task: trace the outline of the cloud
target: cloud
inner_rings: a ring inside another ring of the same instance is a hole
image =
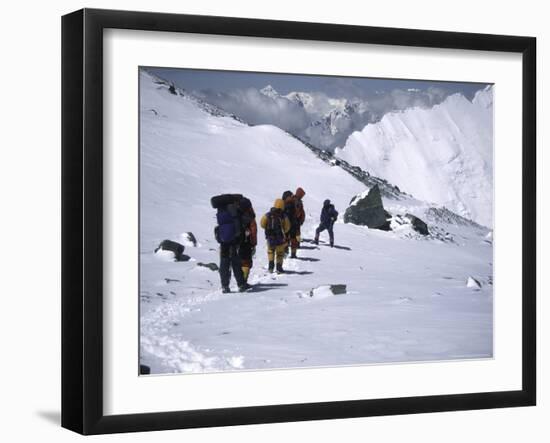
[[[237,89],[229,92],[221,93],[209,90],[196,92],[194,94],[206,101],[236,115],[251,124],[272,124],[292,133],[298,132],[312,122],[311,117],[303,107],[296,103],[284,97],[270,97],[253,88]]]
[[[389,92],[384,92],[377,94],[372,97],[367,99],[368,109],[376,115],[378,119],[383,117],[387,112],[400,111],[415,107],[428,108],[440,103],[448,96],[449,92],[441,88],[431,87],[425,90],[413,89],[404,90],[402,89],[394,89]]]
[[[351,79],[331,79],[326,83],[332,93],[330,95],[323,91],[315,91],[291,93],[285,97],[270,89],[264,93],[255,88],[237,89],[226,92],[218,92],[211,90],[194,91],[195,95],[208,102],[236,115],[250,124],[271,124],[302,138],[322,149],[333,150],[338,146],[343,146],[350,135],[355,131],[360,131],[369,123],[379,121],[385,114],[414,107],[429,108],[441,102],[449,95],[449,91],[433,86],[423,90],[418,88],[396,89],[366,93]],[[337,89],[341,95],[333,95]]]

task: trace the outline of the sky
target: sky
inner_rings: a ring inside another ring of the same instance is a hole
[[[308,92],[323,92],[329,96],[336,98],[361,98],[365,99],[374,95],[398,89],[406,90],[411,89],[427,90],[429,88],[437,88],[445,90],[446,95],[459,92],[471,99],[477,90],[484,88],[486,83],[447,82],[420,80],[403,80],[364,78],[319,76],[313,75],[291,74],[257,73],[234,71],[201,70],[173,68],[148,68],[152,72],[165,79],[172,81],[178,86],[189,91],[211,90],[224,93],[250,88],[260,89],[271,84],[277,91],[283,95],[293,91]]]

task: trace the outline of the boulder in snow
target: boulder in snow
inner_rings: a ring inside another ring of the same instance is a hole
[[[333,285],[323,285],[313,289],[309,291],[309,297],[319,299],[330,297],[336,295],[347,294],[347,285],[343,284],[335,284]]]
[[[334,285],[330,285],[330,288],[331,292],[335,295],[346,294],[347,292],[347,285],[343,284],[336,284]]]
[[[140,375],[149,375],[151,372],[151,370],[149,366],[140,364],[139,367],[139,371]]]
[[[207,268],[213,271],[218,271],[219,269],[218,265],[214,263],[204,263],[200,262],[196,265],[199,266]]]
[[[469,275],[466,286],[469,288],[476,289],[478,290],[481,289],[481,283],[476,279]]]
[[[163,240],[155,250],[154,252],[157,253],[160,251],[168,251],[174,254],[175,261],[187,261],[191,258],[183,254],[185,247],[179,243],[171,240]]]
[[[359,225],[365,225],[372,229],[379,229],[387,231],[391,229],[389,220],[390,214],[384,209],[380,192],[378,185],[374,185],[365,197],[357,197],[352,200],[351,204],[346,210],[344,216],[344,222]]]
[[[419,233],[426,236],[429,235],[429,232],[427,224],[424,221],[417,217],[411,214],[407,213],[405,216],[410,222],[414,230]]]
[[[192,232],[185,232],[180,235],[182,243],[186,246],[190,246],[197,247],[198,243],[196,239],[196,238]]]

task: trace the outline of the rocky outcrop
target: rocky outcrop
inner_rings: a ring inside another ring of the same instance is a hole
[[[344,222],[359,225],[367,226],[372,229],[378,229],[388,231],[390,230],[390,220],[391,216],[384,208],[379,187],[375,184],[369,191],[365,197],[356,197],[351,201],[350,205],[346,210],[344,216]]]
[[[425,236],[430,235],[427,224],[424,221],[417,217],[411,214],[407,213],[405,217],[411,224],[413,229],[417,232]]]

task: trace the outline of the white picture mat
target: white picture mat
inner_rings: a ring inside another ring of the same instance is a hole
[[[521,389],[521,277],[522,260],[521,219],[506,216],[511,201],[515,209],[520,208],[522,167],[521,145],[522,97],[522,78],[521,55],[516,54],[333,43],[119,30],[107,30],[104,34],[104,372],[104,414],[120,414],[259,405],[512,390]],[[495,181],[494,339],[494,359],[311,369],[254,371],[138,377],[138,234],[138,66],[153,66],[378,77],[486,82],[495,82]]]

